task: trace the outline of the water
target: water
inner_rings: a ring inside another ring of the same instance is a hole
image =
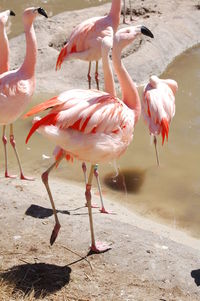
[[[104,198],[108,197],[123,204],[132,210],[142,215],[165,223],[175,228],[180,228],[196,237],[200,237],[200,172],[199,168],[200,128],[199,80],[200,76],[200,46],[186,52],[175,60],[169,67],[163,75],[164,78],[173,78],[179,83],[179,90],[176,97],[176,114],[172,122],[169,135],[169,142],[162,147],[159,139],[159,150],[161,167],[157,168],[154,148],[146,127],[141,117],[135,129],[134,139],[126,153],[117,163],[117,170],[113,163],[99,166],[103,187]],[[30,124],[30,120],[22,121],[18,120],[15,129],[18,147],[26,173],[37,176],[43,172],[53,161],[52,155],[53,145],[37,134],[34,135],[27,148],[24,143]],[[1,1],[0,7],[9,8],[21,14],[22,8],[32,5],[42,5],[48,11],[54,14],[65,9],[79,8],[98,4],[100,1],[73,1],[74,7],[69,7],[71,1],[43,1],[44,5],[39,1],[25,1],[19,0],[16,6],[16,1]],[[69,164],[65,162],[51,175],[75,181],[83,184],[83,176],[80,163]],[[11,150],[9,150],[10,169],[17,171],[16,161]],[[40,102],[53,95],[35,95],[33,103]],[[16,25],[11,35],[16,35],[21,29]],[[3,161],[1,160],[0,170],[3,170]],[[1,146],[0,157],[2,158],[3,154]]]
[[[9,31],[10,31],[9,37],[12,37],[17,35],[22,32],[23,32],[23,28],[21,16],[23,11],[25,8],[34,6],[37,7],[43,7],[47,12],[49,17],[50,17],[61,12],[66,11],[80,9],[107,3],[111,1],[107,0],[75,0],[71,1],[67,0],[63,1],[64,0],[30,0],[32,1],[26,0],[28,1],[22,0],[1,0],[0,3],[0,11],[4,10],[9,9],[13,10],[16,14],[15,20],[13,21],[12,22],[12,17],[10,22],[13,23]]]

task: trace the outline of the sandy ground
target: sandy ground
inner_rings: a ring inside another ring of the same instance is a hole
[[[48,198],[39,176],[34,182],[22,182],[17,179],[13,180],[8,180],[1,177],[0,196],[0,278],[0,300],[23,300],[25,294],[27,300],[128,300],[147,301],[156,300],[165,301],[184,300],[191,301],[200,300],[200,263],[199,259],[200,249],[200,241],[192,238],[181,232],[145,219],[130,212],[122,206],[105,199],[107,206],[118,214],[114,215],[101,215],[96,208],[94,214],[95,231],[97,239],[110,242],[112,249],[105,253],[91,255],[86,258],[80,258],[87,255],[90,239],[87,210],[84,206],[84,188],[73,183],[55,179],[51,179],[51,185],[62,226],[57,240],[54,245],[50,248],[49,239],[54,222]],[[200,42],[200,11],[198,7],[198,1],[172,1],[144,1],[136,0],[135,4],[137,23],[147,25],[156,36],[153,42],[145,38],[137,42],[135,47],[127,49],[124,53],[124,61],[132,77],[140,84],[145,81],[153,73],[159,75],[174,58],[186,49]],[[67,62],[59,73],[55,72],[55,62],[60,48],[74,26],[82,20],[95,15],[103,15],[108,11],[110,4],[101,7],[60,14],[48,20],[41,19],[35,24],[38,41],[37,92],[52,93],[74,87],[87,87],[86,80],[87,64],[83,62]],[[12,68],[17,67],[24,57],[24,37],[20,36],[11,40]],[[99,202],[98,197],[93,194],[94,201]],[[31,296],[27,295],[32,291]]]

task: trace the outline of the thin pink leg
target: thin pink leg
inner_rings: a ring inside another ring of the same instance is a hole
[[[89,89],[91,89],[91,74],[90,76],[91,68],[91,62],[89,62],[88,75],[87,73],[88,81]]]
[[[85,186],[86,184],[87,186],[87,168],[85,162],[82,163],[82,168],[84,175]],[[98,208],[98,205],[96,204],[92,204],[91,207],[94,208]],[[86,207],[88,207],[87,202],[85,204]]]
[[[159,157],[157,147],[157,139],[155,135],[154,137],[154,143],[156,155],[157,162],[158,168],[160,166]]]
[[[49,185],[48,180],[49,174],[52,169],[56,167],[56,166],[64,157],[64,155],[63,155],[55,162],[43,173],[41,177],[44,184],[46,188],[51,204],[53,212],[55,219],[55,225],[51,235],[50,242],[50,243],[52,246],[56,239],[61,226],[58,219],[57,213],[53,199],[51,191]]]
[[[14,137],[13,129],[13,125],[11,123],[10,128],[10,142],[14,150],[16,156],[20,171],[20,179],[23,180],[27,180],[31,181],[35,179],[33,178],[24,176],[22,169],[21,163],[19,157],[16,147],[16,143]]]
[[[99,90],[99,81],[98,68],[98,61],[96,61],[96,65],[95,78],[96,83],[97,87],[97,90]]]
[[[100,197],[101,205],[101,207],[100,212],[103,213],[107,214],[111,214],[112,212],[106,210],[104,206],[103,200],[102,191],[99,178],[98,165],[96,164],[94,169],[94,173],[97,183]]]
[[[92,165],[91,168],[89,178],[86,187],[85,195],[88,206],[88,210],[90,226],[91,237],[91,241],[90,252],[95,253],[102,253],[112,248],[106,243],[102,242],[96,242],[95,240],[94,231],[92,214],[91,201],[91,188],[92,180],[94,172],[95,165]]]
[[[9,175],[8,172],[8,165],[7,150],[7,142],[6,131],[6,127],[4,124],[3,129],[3,133],[2,140],[4,145],[4,149],[5,165],[5,177],[8,178],[16,178],[16,175]]]

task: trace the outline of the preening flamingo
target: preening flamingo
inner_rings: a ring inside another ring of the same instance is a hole
[[[175,94],[178,88],[177,82],[171,79],[160,79],[156,76],[151,76],[148,84],[144,88],[142,106],[142,111],[144,119],[148,126],[151,135],[153,135],[157,161],[159,167],[159,161],[157,147],[157,140],[156,135],[162,134],[162,144],[164,143],[165,137],[168,141],[168,137],[169,127],[170,123],[175,114]]]
[[[115,33],[120,22],[121,6],[121,0],[112,0],[111,10],[107,16],[97,17],[91,18],[81,23],[75,27],[71,34],[67,43],[61,50],[57,60],[56,66],[56,70],[60,69],[62,64],[64,60],[80,59],[89,62],[88,76],[89,90],[91,87],[91,78],[90,74],[91,68],[91,62],[96,60],[96,66],[95,77],[97,88],[99,90],[98,69],[98,62],[102,56],[101,51],[101,44],[104,37],[112,35],[112,29]]]
[[[0,13],[0,50],[1,54],[0,59],[0,74],[1,74],[8,71],[9,69],[9,46],[8,39],[5,26],[8,20],[9,16],[15,16],[15,13],[11,10],[7,10],[5,11]],[[6,144],[7,140],[5,138],[5,126],[3,126],[3,133],[2,140],[4,145],[5,163],[5,177],[8,177],[7,160],[7,153]]]
[[[33,7],[25,10],[23,14],[23,18],[24,28],[26,39],[26,53],[24,61],[22,65],[19,69],[5,72],[0,75],[0,125],[3,125],[3,140],[5,152],[5,177],[13,177],[8,175],[7,164],[7,153],[6,149],[7,139],[5,133],[6,125],[10,125],[10,142],[14,150],[16,156],[20,171],[20,178],[23,180],[30,180],[30,178],[25,177],[22,168],[18,153],[16,147],[16,143],[14,137],[13,126],[13,122],[15,122],[24,111],[31,99],[34,91],[35,85],[35,69],[37,53],[37,45],[33,22],[38,13],[47,17],[46,12],[41,8],[33,8]],[[7,43],[7,54],[9,53]]]
[[[121,52],[124,47],[133,42],[137,35],[142,33],[148,36],[153,37],[152,33],[144,26],[136,26],[119,30],[115,35],[113,45],[113,64],[119,80],[122,92],[123,101],[108,93],[96,90],[88,90],[78,89],[66,91],[55,97],[35,107],[26,114],[25,117],[30,116],[51,108],[51,111],[46,114],[43,118],[35,121],[27,137],[26,142],[27,143],[32,134],[37,131],[57,145],[56,160],[50,168],[42,174],[42,178],[48,193],[52,206],[56,222],[51,237],[50,242],[52,245],[57,236],[60,226],[52,196],[48,182],[48,177],[50,172],[64,157],[68,158],[75,158],[82,161],[86,161],[92,163],[85,194],[88,205],[88,209],[91,235],[91,251],[96,253],[104,251],[110,248],[108,245],[95,242],[91,205],[91,190],[92,180],[96,163],[108,162],[119,158],[126,150],[132,140],[134,127],[140,116],[141,110],[141,106],[138,92],[135,84],[132,80],[121,61]],[[111,73],[110,67],[104,69]],[[112,80],[111,76],[108,77]]]

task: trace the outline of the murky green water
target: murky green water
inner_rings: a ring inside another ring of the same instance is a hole
[[[116,170],[112,163],[99,167],[103,186],[104,196],[120,202],[131,209],[143,215],[182,229],[200,238],[200,174],[199,161],[200,139],[200,89],[199,85],[200,77],[200,46],[188,51],[176,59],[169,67],[163,75],[164,78],[168,77],[176,80],[180,86],[176,98],[176,114],[172,122],[169,135],[169,141],[162,147],[159,139],[159,150],[161,167],[157,169],[154,148],[147,129],[141,117],[135,129],[134,140],[124,156],[119,161],[117,165],[123,176],[116,177]],[[29,175],[34,173],[38,177],[53,161],[52,155],[53,145],[37,134],[34,135],[27,148],[24,144],[25,138],[30,127],[30,121],[20,121],[16,122],[16,136],[19,151],[23,160],[23,166]],[[36,5],[43,6],[53,14],[68,9],[75,9],[101,3],[97,1],[73,1],[73,6],[69,6],[72,1],[42,1],[44,5],[39,1],[21,1],[1,1],[0,7],[13,9],[20,13],[25,6]],[[83,183],[83,177],[80,163],[69,164],[64,162],[52,175]],[[17,170],[16,162],[11,149],[9,150],[10,164],[12,169]],[[46,99],[53,95],[35,95],[32,104]],[[21,30],[20,25],[15,27],[14,35]],[[0,156],[2,159],[3,155],[1,146]],[[3,169],[3,163],[1,159],[1,169]]]
[[[10,33],[9,36],[12,37],[22,32],[23,30],[23,26],[21,17],[22,13],[25,8],[34,6],[37,7],[43,7],[47,12],[49,17],[64,11],[80,9],[103,4],[112,1],[106,0],[72,0],[74,1],[66,0],[30,0],[32,1],[26,0],[28,1],[22,0],[1,0],[0,3],[0,10],[4,10],[9,9],[13,10],[16,14],[15,20],[13,21],[11,17],[10,23],[12,24],[9,30]]]

